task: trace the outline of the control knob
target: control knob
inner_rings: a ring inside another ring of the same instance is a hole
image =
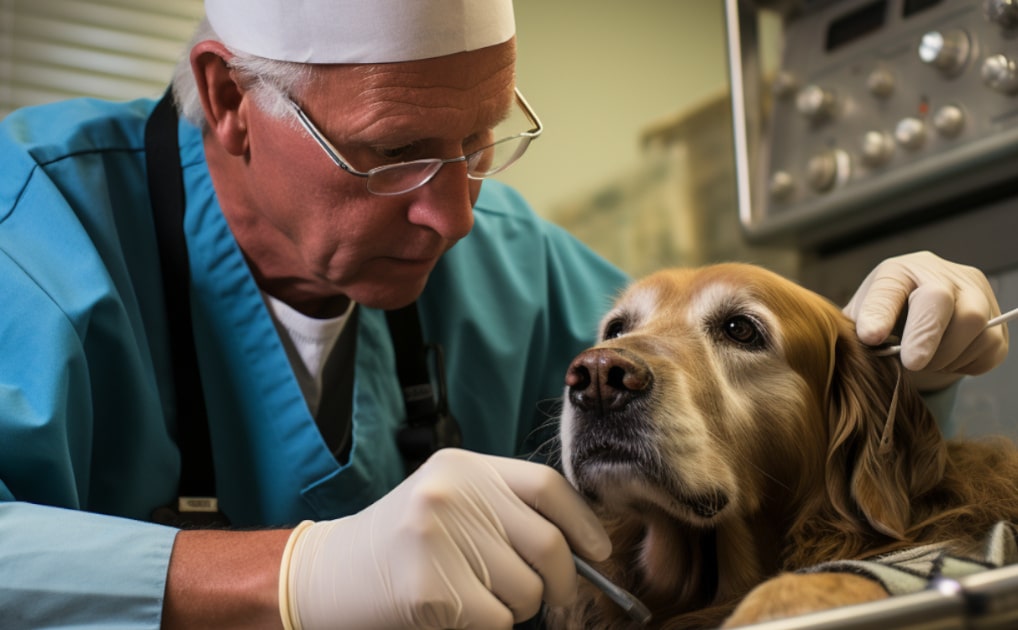
[[[887,162],[893,154],[894,150],[894,141],[889,134],[879,131],[869,131],[863,135],[861,146],[862,158],[863,162],[870,166],[878,166]]]
[[[928,32],[922,37],[918,50],[919,57],[922,61],[937,68],[946,75],[953,75],[960,71],[965,65],[968,60],[971,46],[968,34],[962,30],[952,30],[947,32],[935,31]]]
[[[834,149],[826,151],[811,158],[807,164],[807,180],[812,188],[818,192],[825,192],[847,181],[850,173],[850,159],[846,151]]]
[[[981,68],[981,75],[984,82],[993,89],[1005,94],[1013,94],[1018,92],[1018,68],[1015,61],[1003,54],[994,54],[985,59]]]
[[[798,87],[798,81],[792,73],[786,71],[782,71],[777,73],[773,81],[771,90],[774,96],[780,99],[785,99],[791,97],[795,92]]]
[[[907,117],[898,122],[894,131],[895,138],[899,144],[908,149],[913,150],[920,148],[924,143],[926,139],[926,125],[921,119],[913,117]]]
[[[988,20],[1001,26],[1006,29],[1010,29],[1018,26],[1018,0],[984,0],[983,5],[984,14]]]
[[[799,112],[811,121],[817,122],[830,117],[834,112],[836,100],[833,92],[815,85],[809,85],[800,91],[796,100],[796,106]]]
[[[933,127],[937,130],[940,135],[948,138],[957,136],[961,131],[964,126],[965,120],[965,115],[962,109],[955,105],[945,105],[937,110],[932,119]]]
[[[794,181],[791,175],[785,171],[779,170],[772,175],[769,190],[772,199],[779,201],[785,201],[789,199],[794,191],[795,187]]]
[[[891,95],[894,90],[895,84],[895,77],[887,68],[877,68],[870,73],[867,79],[867,90],[874,96],[878,98],[886,98]]]

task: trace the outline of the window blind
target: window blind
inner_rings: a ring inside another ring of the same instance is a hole
[[[203,0],[0,0],[0,117],[19,107],[79,96],[118,100],[160,95],[171,81],[173,69],[203,12]]]

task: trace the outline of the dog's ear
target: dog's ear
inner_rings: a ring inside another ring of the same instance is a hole
[[[911,522],[911,506],[913,501],[937,485],[943,477],[946,464],[946,445],[934,418],[917,391],[910,383],[897,357],[879,357],[856,338],[853,325],[842,325],[835,341],[828,390],[830,437],[826,471],[829,496],[843,517],[856,520],[860,511],[873,528],[895,539],[904,539]]]

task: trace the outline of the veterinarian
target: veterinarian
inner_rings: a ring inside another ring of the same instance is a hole
[[[569,360],[582,349],[625,276],[559,229],[537,218],[515,192],[484,177],[518,159],[540,130],[537,114],[514,91],[514,24],[510,0],[456,1],[206,0],[207,18],[172,84],[176,100],[111,103],[77,100],[13,112],[0,125],[0,613],[4,627],[388,627],[506,627],[536,615],[542,600],[565,604],[574,594],[576,577],[570,551],[597,560],[609,554],[608,538],[577,494],[549,467],[516,456],[543,451]],[[912,304],[901,357],[935,387],[1001,362],[1007,345],[1001,333],[979,333],[979,324],[998,307],[982,275],[926,254],[891,260],[871,277],[851,307],[870,342],[882,341],[907,300]]]

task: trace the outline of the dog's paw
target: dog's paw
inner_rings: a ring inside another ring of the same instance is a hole
[[[730,628],[820,611],[847,605],[883,599],[889,596],[886,590],[878,583],[870,579],[849,573],[829,573],[799,574],[785,573],[760,584],[749,593],[726,620],[721,628]]]

